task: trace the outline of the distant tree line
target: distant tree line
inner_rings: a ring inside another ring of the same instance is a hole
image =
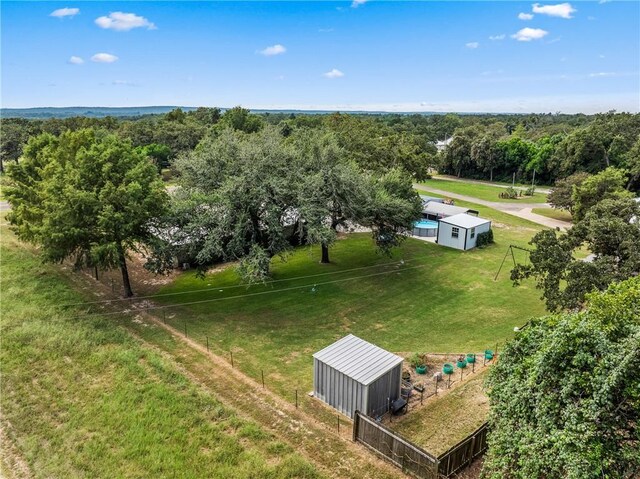
[[[7,162],[17,160],[29,137],[44,133],[58,135],[65,131],[92,128],[105,130],[131,142],[134,147],[146,148],[147,154],[162,168],[167,168],[182,154],[192,151],[205,136],[228,128],[253,134],[268,125],[275,126],[286,137],[299,130],[319,130],[333,132],[339,144],[358,165],[367,170],[377,171],[401,168],[417,180],[425,179],[432,170],[467,178],[503,180],[531,181],[535,171],[537,183],[552,184],[577,172],[596,173],[612,165],[628,172],[627,188],[636,191],[640,188],[640,115],[614,112],[594,115],[539,114],[517,115],[502,115],[342,114],[253,113],[238,106],[223,112],[218,108],[200,108],[186,112],[178,108],[166,114],[126,118],[105,117],[101,118],[76,117],[28,120],[17,118],[1,119],[0,168]],[[450,138],[450,145],[439,153],[434,143]]]

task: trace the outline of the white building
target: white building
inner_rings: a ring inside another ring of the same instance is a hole
[[[467,250],[475,248],[478,234],[491,230],[491,221],[464,213],[444,218],[439,220],[437,240],[438,244],[462,250]]]
[[[439,140],[435,142],[435,145],[438,151],[442,151],[446,149],[449,146],[453,139],[453,137],[448,137],[450,138],[445,138],[445,140]]]

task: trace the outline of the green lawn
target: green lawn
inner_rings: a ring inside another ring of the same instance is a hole
[[[470,196],[487,201],[502,202],[540,203],[546,203],[546,195],[541,193],[535,193],[533,197],[526,196],[513,200],[499,198],[500,193],[506,190],[500,187],[475,183],[465,183],[456,181],[436,179],[431,179],[420,183],[425,186],[458,194]],[[521,188],[524,194],[525,188]]]
[[[553,208],[533,208],[532,211],[533,213],[537,214],[562,221],[571,222],[573,218],[569,212]]]
[[[1,408],[3,429],[27,463],[35,478],[116,477],[308,478],[319,477],[317,471],[294,450],[254,423],[241,418],[205,391],[195,387],[173,364],[156,352],[144,346],[115,324],[112,318],[81,317],[83,310],[59,306],[85,300],[73,290],[58,266],[44,265],[3,226],[2,233],[2,303],[0,369],[2,376]],[[10,466],[3,463],[2,474],[11,474]]]
[[[413,239],[407,240],[391,259],[377,255],[368,234],[356,234],[337,242],[331,250],[332,264],[321,266],[319,249],[306,247],[297,250],[284,262],[275,258],[272,264],[273,283],[248,287],[238,285],[238,278],[233,268],[208,274],[203,281],[191,272],[184,273],[160,292],[178,294],[157,299],[165,304],[200,303],[170,308],[167,318],[179,331],[187,324],[189,336],[203,343],[208,339],[211,347],[226,358],[232,350],[236,366],[258,380],[263,369],[269,387],[292,401],[294,388],[307,392],[312,388],[312,354],[346,334],[353,333],[392,351],[459,352],[480,351],[512,336],[513,327],[545,312],[538,292],[530,283],[515,289],[509,279],[509,266],[507,262],[497,282],[493,280],[509,244],[525,245],[539,227],[525,220],[474,204],[483,216],[493,219],[496,244],[485,249],[463,252]],[[384,265],[404,259],[404,265]]]

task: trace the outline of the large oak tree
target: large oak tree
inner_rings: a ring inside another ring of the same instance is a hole
[[[118,137],[89,129],[65,132],[58,137],[45,133],[31,139],[25,148],[21,160],[8,169],[9,183],[4,192],[12,207],[8,218],[19,238],[40,245],[44,261],[59,262],[69,258],[79,265],[90,265],[104,269],[119,268],[122,274],[125,296],[133,295],[128,272],[127,257],[129,252],[138,250],[153,239],[151,227],[155,218],[163,214],[168,198],[154,164],[146,156]]]

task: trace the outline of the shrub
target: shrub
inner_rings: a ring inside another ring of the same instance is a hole
[[[525,191],[525,196],[533,196],[535,192],[536,189],[535,186],[529,186]]]
[[[518,196],[518,191],[512,187],[509,187],[499,194],[500,198],[512,199],[516,199]]]
[[[418,353],[414,353],[410,359],[410,363],[413,368],[422,367],[420,366],[425,366],[425,364],[424,355]]]
[[[477,235],[476,242],[476,246],[480,248],[484,247],[493,243],[494,241],[493,232],[491,228],[489,231],[480,233]]]

